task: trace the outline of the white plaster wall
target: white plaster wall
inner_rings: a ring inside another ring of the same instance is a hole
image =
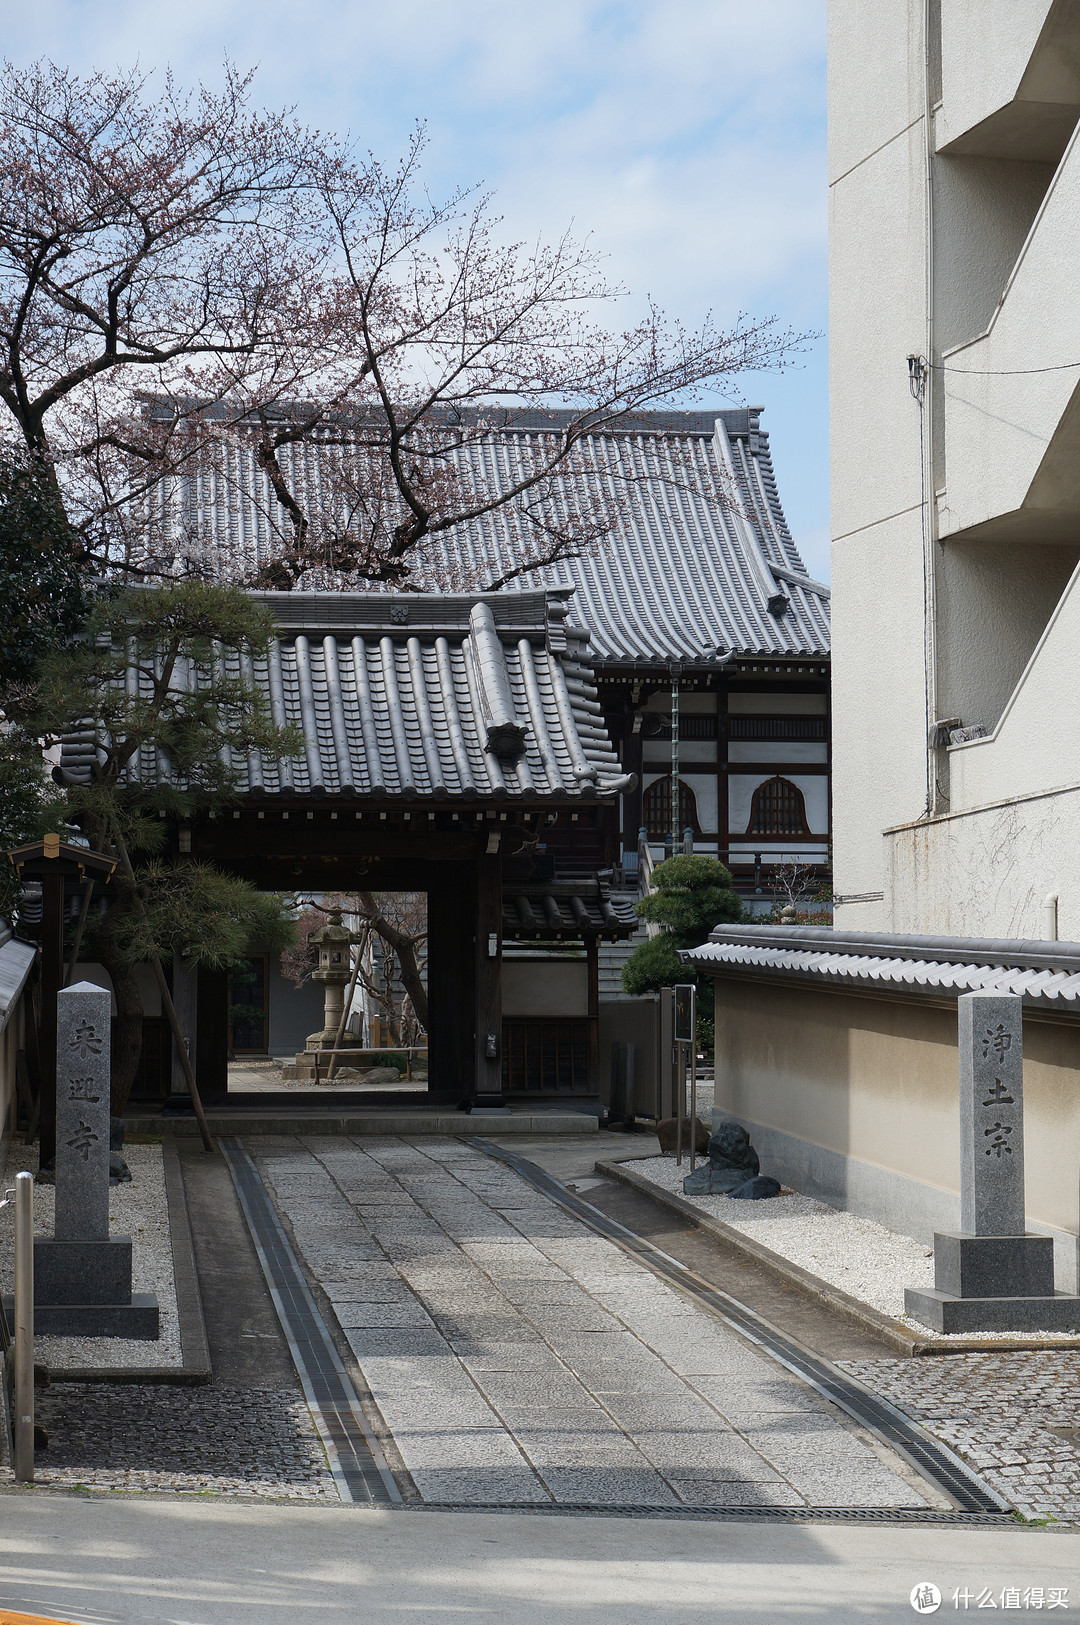
[[[939,147],[957,139],[1014,99],[1050,9],[1050,0],[941,0],[941,75],[942,107],[936,124]]]
[[[925,803],[923,664],[919,411],[909,392],[906,356],[926,349],[922,0],[833,0],[830,13],[829,113],[830,125],[830,424],[832,511],[833,656],[832,678],[834,886],[840,894],[883,892],[882,828],[918,815]],[[837,908],[837,925],[871,930],[888,924],[881,903]]]
[[[883,891],[882,828],[920,816],[925,807],[925,706],[923,686],[923,591],[921,524],[917,510],[876,525],[834,544],[833,758],[832,763],[834,857],[834,889],[840,895]],[[889,929],[888,916],[881,902],[836,906],[836,924],[850,930]]]
[[[149,965],[140,965],[135,968],[143,1014],[148,1017],[159,1017],[162,1013],[161,997],[153,970]],[[103,965],[97,962],[78,962],[74,979],[87,981],[112,993],[113,989],[110,975]],[[111,1013],[114,1018],[116,1014],[115,995],[113,996]]]
[[[711,763],[715,765],[717,758],[717,741],[702,740],[692,741],[680,740],[679,752],[680,766],[688,763],[693,764]],[[643,743],[643,761],[645,766],[650,767],[654,766],[670,770],[671,756],[671,740],[647,741]]]
[[[728,748],[728,763],[758,762],[795,763],[828,763],[828,747],[826,742],[798,741],[730,741]]]
[[[1080,654],[1080,566],[1074,572],[991,736],[950,750],[950,810],[954,812],[1062,786],[1080,784],[1080,689],[1074,680]]]
[[[827,698],[825,694],[763,693],[746,693],[732,692],[728,699],[728,712],[734,714],[769,715],[825,715],[828,709]]]
[[[829,143],[828,160],[830,183],[839,179],[922,116],[921,68],[923,0],[831,0],[828,15]]]
[[[1058,893],[1058,936],[1063,940],[1080,941],[1080,785],[1057,792],[913,824],[887,833],[883,843],[886,859],[886,905],[893,930],[903,932],[1002,938],[1043,938],[1043,898],[1050,892]]]
[[[504,959],[502,971],[502,1008],[504,1016],[519,1018],[536,1017],[588,1017],[588,993],[587,964],[584,958],[560,960],[524,960],[515,956]]]
[[[1077,369],[1039,371],[1080,359],[1080,305],[1075,297],[1075,264],[1080,235],[1080,143],[1075,135],[1051,184],[985,336],[944,352],[945,496],[938,501],[939,528],[943,537],[1013,512],[1023,506],[1077,385]],[[1061,505],[1060,492],[1032,493],[1029,505],[1041,512]]]

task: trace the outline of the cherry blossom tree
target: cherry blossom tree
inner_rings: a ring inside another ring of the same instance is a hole
[[[397,165],[387,166],[345,141],[304,129],[289,113],[253,111],[250,78],[227,66],[223,90],[182,93],[168,76],[159,92],[139,73],[80,77],[47,63],[0,73],[0,402],[10,431],[56,477],[86,563],[150,575],[207,574],[269,587],[381,584],[403,590],[427,584],[494,589],[523,572],[591,549],[618,527],[632,494],[596,432],[657,404],[686,401],[749,370],[784,367],[801,342],[769,318],[687,329],[652,306],[630,326],[616,320],[621,290],[608,283],[596,245],[566,235],[552,243],[509,242],[489,197],[472,191],[432,200],[424,186],[422,129]],[[495,515],[504,545],[488,560],[470,544]],[[255,550],[232,521],[241,508],[258,510],[261,539]]]

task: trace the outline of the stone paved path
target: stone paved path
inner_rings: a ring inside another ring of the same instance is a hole
[[[1080,1523],[1080,1352],[1050,1350],[1026,1353],[976,1354],[867,1362],[840,1362],[845,1369],[926,1426],[929,1431],[956,1450],[982,1477],[1026,1516]]]
[[[455,1140],[315,1139],[248,1142],[297,1245],[327,1295],[418,1492],[425,1500],[449,1502],[602,1502],[660,1505],[925,1506],[926,1498],[841,1421],[836,1411],[606,1239],[590,1231],[504,1167]]]

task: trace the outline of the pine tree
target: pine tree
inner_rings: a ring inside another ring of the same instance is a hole
[[[165,962],[181,959],[189,966],[227,967],[250,952],[278,950],[290,943],[296,928],[282,899],[261,894],[247,882],[201,862],[160,856],[167,821],[188,820],[229,805],[240,793],[236,769],[229,764],[256,749],[277,756],[295,754],[302,744],[293,731],[276,727],[259,692],[244,674],[244,657],[259,658],[274,632],[265,609],[239,589],[194,582],[156,588],[98,592],[79,638],[48,654],[36,670],[37,727],[46,740],[77,736],[96,755],[89,782],[64,781],[66,812],[96,850],[111,853],[129,849],[134,859],[134,886],[120,866],[86,928],[84,956],[100,961],[109,972],[117,1003],[117,1048],[112,1085],[112,1110],[121,1114],[132,1089],[141,1052],[143,1011],[136,969],[154,951]],[[144,776],[131,771],[141,755],[153,757],[159,769]]]

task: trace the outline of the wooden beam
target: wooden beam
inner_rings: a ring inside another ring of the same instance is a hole
[[[506,1104],[502,1084],[501,939],[502,917],[502,869],[501,852],[481,855],[477,865],[475,963],[474,1107],[502,1107]]]
[[[65,875],[59,864],[43,866],[41,873],[42,895],[40,1013],[39,1055],[40,1063],[39,1167],[44,1168],[52,1165],[55,1157],[57,1038],[57,997],[64,980],[63,950]]]
[[[585,940],[588,992],[588,1037],[587,1084],[590,1092],[599,1092],[599,975],[598,971],[599,941],[597,935],[590,935]]]
[[[727,866],[728,858],[730,811],[730,792],[728,776],[729,703],[729,683],[727,677],[720,677],[717,686],[717,748],[716,771],[717,799],[717,849],[720,860]]]

